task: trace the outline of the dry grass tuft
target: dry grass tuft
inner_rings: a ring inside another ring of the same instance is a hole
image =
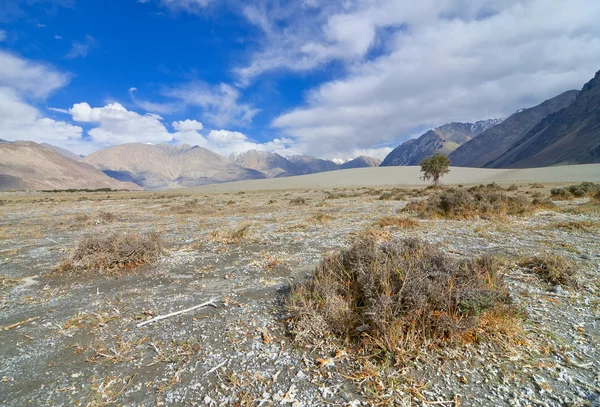
[[[576,271],[574,265],[563,257],[559,255],[544,254],[540,256],[534,256],[530,258],[526,258],[519,261],[518,265],[537,275],[545,281],[553,285],[557,285],[576,286]]]
[[[209,239],[220,243],[229,244],[237,244],[246,238],[247,238],[250,232],[251,226],[250,224],[246,224],[229,231],[213,231],[209,233]]]
[[[358,351],[379,358],[392,357],[399,363],[418,354],[419,349],[497,337],[514,335],[523,319],[522,313],[512,305],[499,274],[501,263],[490,256],[462,261],[454,260],[432,246],[417,239],[380,243],[371,236],[364,236],[356,241],[351,247],[326,257],[316,269],[310,282],[294,287],[286,304],[291,314],[290,327],[298,342],[310,344],[324,343],[333,346],[354,345]]]
[[[484,218],[488,219],[504,217],[508,215],[522,215],[531,213],[537,210],[554,208],[554,204],[546,199],[535,199],[531,202],[523,196],[510,196],[498,190],[495,185],[485,186],[474,187],[468,190],[462,189],[451,189],[431,196],[425,200],[410,202],[403,211],[416,213],[422,217],[434,217],[454,219],[463,219]]]
[[[110,275],[116,275],[128,273],[143,265],[152,263],[164,253],[164,246],[160,235],[153,233],[145,235],[140,235],[132,233],[116,234],[104,236],[89,236],[80,240],[72,251],[55,267],[54,271],[75,273],[94,272]]]
[[[588,220],[581,220],[577,221],[572,221],[558,222],[554,224],[548,226],[549,229],[565,229],[567,230],[591,232],[596,229],[600,228],[600,222],[596,222]]]
[[[413,219],[405,217],[387,216],[379,219],[374,224],[379,227],[387,227],[392,226],[406,228],[417,228],[420,224],[419,222]]]
[[[298,206],[299,205],[303,205],[307,204],[307,200],[305,198],[301,197],[297,197],[295,198],[294,198],[289,201],[290,205]]]
[[[316,214],[310,218],[309,217],[309,221],[315,222],[321,224],[323,224],[333,220],[333,217],[325,213],[320,212]]]
[[[75,221],[77,225],[96,225],[107,224],[112,223],[118,220],[118,217],[114,213],[106,211],[101,211],[96,214],[91,216],[91,215],[84,213],[80,213],[75,216]]]

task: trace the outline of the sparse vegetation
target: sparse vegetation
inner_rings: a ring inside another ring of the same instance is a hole
[[[572,221],[558,222],[550,226],[547,228],[554,229],[576,230],[590,232],[596,229],[600,228],[600,223],[588,220],[581,220],[577,221]]]
[[[67,272],[72,273],[95,272],[110,275],[116,275],[130,272],[143,265],[151,263],[161,256],[164,251],[164,244],[159,234],[153,234],[141,235],[133,233],[113,234],[105,236],[89,236],[82,239],[77,243],[75,248],[64,258],[54,270],[56,272]]]
[[[432,181],[434,186],[438,186],[440,178],[444,175],[450,171],[449,168],[450,162],[449,158],[445,155],[438,153],[425,159],[420,163],[421,171],[423,174],[421,178],[426,181]]]
[[[572,199],[573,195],[568,191],[564,188],[555,188],[551,189],[551,195],[553,199],[558,200],[567,200]]]
[[[298,206],[299,205],[305,205],[307,202],[305,198],[301,197],[298,197],[291,199],[289,203],[292,205]]]
[[[584,183],[568,186],[568,190],[573,196],[578,197],[593,197],[600,193],[600,185],[589,182],[582,182]]]
[[[415,228],[419,226],[419,222],[413,219],[406,217],[391,216],[387,216],[379,219],[374,224],[380,227],[385,227],[392,226],[406,228]]]
[[[353,344],[361,353],[381,359],[391,356],[398,362],[406,361],[420,349],[481,339],[488,335],[509,336],[515,332],[506,332],[503,327],[519,325],[523,317],[504,291],[500,270],[500,262],[490,256],[462,261],[452,259],[428,244],[415,239],[380,244],[374,237],[362,236],[349,248],[325,258],[317,268],[308,283],[294,287],[286,305],[292,316],[290,326],[297,341],[314,344],[327,343],[337,346],[347,343]],[[497,323],[498,318],[512,320],[507,324]]]
[[[558,255],[546,254],[535,256],[529,258],[525,258],[519,261],[518,265],[537,275],[545,281],[553,285],[557,285],[576,286],[576,280],[575,276],[576,272],[574,265],[563,257]]]
[[[251,224],[245,224],[241,226],[229,231],[213,231],[209,233],[209,238],[214,241],[226,244],[238,244],[249,235]]]
[[[490,218],[503,217],[507,215],[522,215],[540,209],[548,209],[554,206],[550,200],[535,200],[531,202],[522,196],[510,196],[501,192],[496,192],[495,188],[481,187],[475,187],[468,190],[462,189],[451,189],[431,196],[426,200],[409,202],[404,211],[417,213],[422,217],[437,217],[455,219]]]

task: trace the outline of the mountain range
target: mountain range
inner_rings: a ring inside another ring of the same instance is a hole
[[[52,149],[33,142],[0,142],[0,190],[40,190],[73,189],[98,189],[102,188],[136,190],[141,189],[138,185],[126,182],[121,182],[106,175],[90,165],[65,157]]]
[[[292,176],[363,167],[407,165],[417,165],[425,158],[436,153],[448,155],[452,166],[500,168],[519,168],[600,162],[600,71],[579,91],[567,91],[536,106],[518,111],[505,119],[491,119],[470,123],[451,122],[427,131],[418,138],[404,142],[393,150],[381,163],[375,158],[361,156],[347,162],[339,163],[304,155],[284,157],[275,153],[254,150],[232,155],[227,158],[199,146],[152,145],[139,143],[124,144],[103,149],[83,158],[59,147],[28,142],[12,142],[0,139],[0,189],[66,189],[70,188],[155,189],[179,188],[232,181]]]
[[[381,165],[388,166],[419,165],[422,160],[436,153],[448,155],[464,144],[471,140],[486,130],[501,123],[504,119],[490,119],[476,122],[477,123],[464,123],[454,122],[443,125],[428,131],[418,138],[409,140],[394,149],[383,161]]]

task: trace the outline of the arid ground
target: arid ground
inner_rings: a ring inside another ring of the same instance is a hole
[[[594,197],[578,197],[553,203],[526,214],[464,219],[449,219],[402,212],[408,202],[423,200],[438,191],[422,188],[362,187],[229,191],[226,186],[174,192],[0,193],[0,404],[7,406],[270,406],[362,405],[529,406],[600,406],[600,207]],[[364,232],[383,240],[420,236],[457,260],[487,253],[505,258],[503,272],[510,297],[526,316],[522,332],[513,332],[496,342],[474,341],[428,350],[404,364],[376,361],[341,348],[333,355],[318,345],[297,342],[288,329],[285,302],[291,285],[305,281],[324,254],[342,248]],[[114,233],[161,234],[166,252],[151,264],[115,270],[110,276],[91,269],[75,272],[56,268],[82,238],[110,236]],[[545,255],[561,256],[576,272],[576,285],[551,284],[525,265],[528,258]],[[502,194],[547,201],[552,185],[523,182],[512,188],[502,183]],[[139,327],[138,323],[213,300],[214,304]],[[413,219],[407,223],[377,222],[384,217]]]

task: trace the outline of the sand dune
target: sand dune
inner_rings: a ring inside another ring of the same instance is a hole
[[[427,185],[420,178],[420,166],[399,166],[393,167],[363,168],[328,172],[294,177],[234,182],[225,184],[210,185],[191,189],[195,191],[240,191],[327,188],[361,186],[414,186]],[[589,181],[594,182],[600,182],[600,164],[561,166],[527,169],[490,169],[451,167],[451,172],[442,178],[444,185],[471,184],[478,184],[494,182],[506,184],[515,183],[565,183]]]

